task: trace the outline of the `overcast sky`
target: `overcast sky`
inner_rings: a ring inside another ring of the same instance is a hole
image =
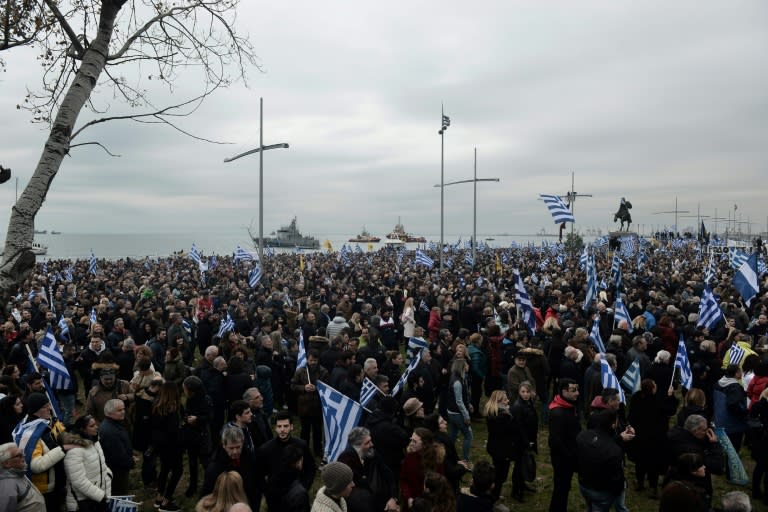
[[[500,178],[500,183],[478,183],[478,233],[530,233],[557,229],[537,194],[565,194],[574,172],[576,192],[593,195],[576,201],[575,214],[578,228],[609,228],[622,195],[632,202],[636,226],[672,226],[675,215],[654,213],[678,209],[723,218],[751,219],[753,232],[767,230],[766,181],[768,174],[768,5],[764,0],[728,2],[688,1],[533,2],[491,1],[341,2],[247,2],[239,14],[238,31],[249,35],[264,71],[249,70],[249,89],[239,83],[213,97],[194,115],[179,124],[199,136],[234,143],[228,146],[201,144],[167,128],[129,123],[102,125],[80,141],[98,140],[122,157],[113,159],[94,146],[76,149],[64,162],[35,224],[40,229],[85,233],[231,231],[258,222],[258,154],[225,165],[222,159],[258,146],[259,96],[264,97],[264,143],[289,142],[291,148],[265,152],[265,232],[271,231],[296,215],[303,231],[310,233],[356,233],[365,225],[373,234],[386,235],[400,216],[408,231],[429,235],[440,234],[440,121],[441,103],[452,122],[445,136],[445,182],[473,177],[473,148],[477,147],[477,176]],[[7,53],[8,69],[0,78],[0,160],[26,185],[40,154],[47,133],[16,107],[27,89],[40,86],[39,68],[31,53]],[[472,184],[445,188],[445,234],[469,234],[472,229]],[[0,187],[0,231],[5,231],[14,194],[14,181]],[[178,102],[193,92],[182,80],[172,94],[163,90],[153,98],[156,105]],[[110,113],[127,112],[125,105],[112,103]],[[696,219],[679,219],[680,228],[695,225]]]

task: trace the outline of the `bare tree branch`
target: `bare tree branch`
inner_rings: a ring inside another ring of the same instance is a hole
[[[113,157],[121,157],[121,155],[112,153],[102,144],[98,142],[85,142],[87,143],[82,143],[71,145],[69,146],[70,152],[68,152],[68,154],[70,153],[72,149],[77,147],[89,145],[96,145],[100,147],[109,155]]]
[[[55,2],[52,0],[43,0],[55,17],[61,28],[68,36],[72,45],[75,50],[77,58],[81,58],[85,50],[83,46],[74,32],[66,19],[62,14]]]

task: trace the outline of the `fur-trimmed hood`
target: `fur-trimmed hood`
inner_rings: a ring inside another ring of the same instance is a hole
[[[67,444],[72,444],[86,448],[92,446],[94,442],[88,439],[84,438],[80,435],[76,433],[70,432],[64,432],[60,434],[59,439],[62,445]]]

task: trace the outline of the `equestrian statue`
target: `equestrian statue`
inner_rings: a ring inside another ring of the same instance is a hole
[[[632,221],[631,216],[629,211],[632,207],[632,204],[623,197],[622,196],[620,205],[618,210],[614,216],[614,222],[620,219],[621,223],[619,231],[623,230],[625,222],[627,223],[627,231],[629,231],[629,227]]]

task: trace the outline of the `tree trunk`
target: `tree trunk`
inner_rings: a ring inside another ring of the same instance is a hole
[[[116,17],[125,0],[103,0],[97,36],[83,54],[82,62],[58,110],[40,159],[30,180],[12,210],[5,242],[4,251],[0,265],[0,299],[5,304],[18,293],[18,288],[34,269],[35,257],[31,250],[34,234],[34,224],[35,218],[43,203],[53,180],[58,172],[64,157],[69,151],[71,135],[80,112],[91,94],[105,65]]]

